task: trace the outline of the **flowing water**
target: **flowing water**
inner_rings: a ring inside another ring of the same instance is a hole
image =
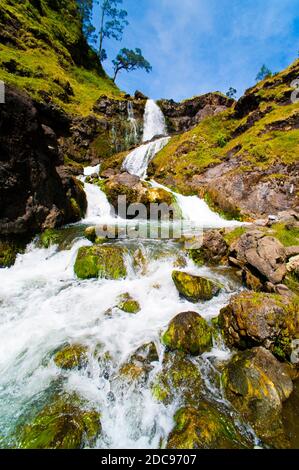
[[[158,240],[121,240],[114,242],[128,248],[127,265],[128,275],[126,279],[117,281],[100,279],[81,281],[76,278],[73,268],[78,248],[92,244],[73,225],[74,234],[72,243],[68,250],[59,250],[57,246],[42,250],[35,242],[29,245],[25,254],[19,255],[15,265],[8,269],[0,269],[0,445],[5,446],[11,445],[20,421],[25,422],[39,411],[55,390],[78,393],[100,411],[103,432],[96,443],[97,448],[158,448],[166,439],[173,426],[173,416],[179,405],[178,400],[165,406],[154,399],[151,388],[156,375],[161,370],[164,351],[160,339],[170,320],[177,314],[184,311],[196,311],[209,321],[218,315],[220,309],[227,304],[231,295],[242,288],[229,268],[210,269],[206,267],[197,267],[187,257],[185,270],[191,273],[203,275],[222,282],[224,287],[220,294],[208,302],[193,304],[181,298],[170,276],[183,249],[179,242]],[[154,342],[159,352],[159,359],[145,382],[132,384],[121,375],[120,370],[137,348],[149,342]],[[217,373],[213,365],[215,361],[229,359],[230,353],[221,342],[216,342],[211,352],[193,360],[202,371],[209,395],[224,408],[228,406],[213,378]],[[113,215],[105,194],[96,186],[85,183],[88,205],[86,217],[80,224],[119,223]],[[67,343],[78,343],[88,346],[89,362],[87,367],[79,371],[62,371],[56,367],[53,358],[56,351]],[[197,198],[188,198],[175,194],[185,217],[203,226],[217,226],[226,224],[218,215],[213,213]],[[141,309],[137,315],[131,315],[121,311],[116,307],[118,295],[128,293],[139,302]],[[149,113],[149,108],[159,115],[153,103],[149,101],[145,115],[146,122],[144,138],[152,137],[162,129],[161,118],[159,127]],[[133,263],[134,255],[141,252],[145,261],[142,269]],[[100,171],[98,167],[85,169],[85,176]],[[139,167],[139,154],[135,153],[131,163]],[[149,145],[161,145],[159,140]],[[141,167],[146,169],[147,164],[143,163]]]
[[[144,144],[132,151],[125,159],[123,165],[123,169],[129,173],[138,176],[143,179],[146,178],[147,169],[148,165],[155,155],[165,146],[166,146],[170,139],[167,135],[166,125],[164,116],[158,105],[152,100],[148,100],[146,104],[144,116],[144,123],[143,140]]]
[[[133,105],[131,101],[128,101],[127,109],[128,115],[128,120],[130,124],[131,128],[131,135],[133,144],[136,144],[138,141],[138,129],[137,122],[135,118],[133,107]]]

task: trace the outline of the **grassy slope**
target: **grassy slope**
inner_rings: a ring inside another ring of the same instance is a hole
[[[209,167],[217,164],[233,153],[235,158],[240,160],[240,165],[236,171],[251,171],[254,167],[263,170],[268,169],[275,163],[289,164],[298,163],[299,145],[299,129],[270,130],[269,126],[279,121],[285,121],[299,113],[299,105],[290,103],[291,88],[290,84],[293,79],[299,76],[299,61],[296,61],[292,66],[276,76],[260,83],[248,92],[260,99],[259,111],[266,114],[249,129],[237,136],[233,136],[235,130],[246,123],[248,115],[241,119],[235,119],[233,108],[219,115],[205,120],[192,130],[181,135],[173,137],[170,142],[155,158],[152,164],[152,173],[161,181],[170,175],[174,177],[177,187],[182,191],[188,193],[190,189],[188,182],[192,176],[202,173]],[[278,174],[272,176],[283,179],[283,175]]]
[[[103,94],[117,99],[121,96],[121,92],[106,75],[97,62],[95,55],[87,46],[81,33],[81,24],[75,0],[37,0],[33,1],[23,0],[1,0],[0,7],[0,79],[25,90],[37,100],[45,99],[45,92],[52,101],[70,113],[84,116],[90,112],[96,100]],[[16,71],[10,73],[4,64],[12,60],[17,62]]]

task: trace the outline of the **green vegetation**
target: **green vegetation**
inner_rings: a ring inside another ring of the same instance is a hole
[[[124,260],[124,250],[117,246],[106,246],[96,245],[91,247],[82,247],[79,249],[74,268],[75,273],[79,279],[105,278],[106,279],[120,279],[126,277],[127,273]]]
[[[137,48],[134,50],[130,50],[126,48],[122,48],[118,54],[115,60],[113,60],[114,70],[114,74],[113,81],[115,82],[117,76],[120,71],[124,70],[128,72],[133,71],[139,69],[144,69],[148,74],[152,69],[150,63],[143,57],[141,49]]]
[[[64,0],[59,2],[59,8],[54,2],[50,3],[44,0],[36,2],[9,0],[2,0],[0,7],[0,79],[7,83],[25,90],[34,98],[39,101],[49,99],[69,113],[85,116],[90,113],[96,100],[103,94],[116,99],[123,97],[119,90],[101,68],[96,55],[87,45],[82,32],[82,20],[75,0],[68,1]]]
[[[271,230],[271,231],[276,238],[286,247],[291,246],[299,245],[299,228],[295,226],[287,226],[283,223],[279,223],[272,225]]]
[[[290,98],[293,90],[290,85],[295,76],[299,76],[299,59],[294,64],[279,74],[272,76],[261,82],[247,92],[246,99],[256,102],[256,106],[252,111],[244,106],[243,117],[238,117],[237,109],[238,104],[218,115],[205,119],[193,129],[183,134],[174,136],[167,145],[159,152],[151,163],[150,172],[156,179],[162,182],[169,177],[174,180],[172,187],[187,195],[200,193],[201,197],[206,197],[207,202],[212,206],[215,198],[213,194],[206,194],[206,190],[192,182],[193,176],[198,175],[229,158],[238,164],[231,170],[231,174],[250,172],[254,169],[262,172],[267,171],[266,178],[272,179],[271,168],[280,163],[285,166],[297,163],[299,148],[299,131],[294,124],[298,118],[298,104],[292,104]],[[272,172],[277,179],[277,168]],[[288,175],[282,172],[280,178]],[[238,218],[238,214],[227,214],[232,215]]]
[[[70,345],[66,346],[59,351],[54,357],[54,361],[57,366],[62,369],[69,370],[78,368],[79,369],[84,367],[87,363],[87,347],[83,346],[79,344]]]

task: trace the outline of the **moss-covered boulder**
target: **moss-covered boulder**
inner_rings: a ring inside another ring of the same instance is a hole
[[[79,279],[103,278],[108,279],[118,279],[125,278],[127,274],[124,257],[125,253],[124,249],[118,246],[106,246],[96,245],[98,246],[85,247],[81,247],[78,252],[74,268],[75,273]]]
[[[206,301],[210,300],[219,293],[222,287],[221,285],[211,280],[204,277],[191,275],[185,272],[179,271],[173,271],[172,278],[180,294],[185,298],[191,302],[195,303],[201,301]]]
[[[222,376],[222,380],[225,396],[241,414],[245,420],[250,423],[258,436],[262,441],[271,446],[284,448],[288,446],[284,434],[281,416],[282,404],[291,394],[293,390],[293,385],[286,368],[266,349],[260,347],[245,351],[237,354],[224,369]]]
[[[173,351],[177,350],[195,356],[199,355],[206,351],[209,351],[212,347],[212,330],[205,320],[197,312],[184,312],[177,315],[170,323],[167,330],[164,334],[162,340],[165,345],[171,350]]]
[[[159,361],[159,358],[156,346],[153,342],[142,345],[138,348],[131,356],[129,360],[120,368],[120,373],[121,377],[131,382],[140,381],[145,381],[148,377],[149,373],[153,370],[154,366],[153,363]]]
[[[7,268],[12,266],[15,262],[18,252],[21,251],[19,246],[13,242],[12,242],[5,240],[0,240],[0,268]]]
[[[87,239],[93,243],[99,244],[104,243],[107,241],[107,238],[103,237],[97,235],[97,231],[95,226],[89,226],[91,227],[87,227],[84,231],[84,234]]]
[[[86,404],[75,395],[63,395],[55,399],[51,404],[46,406],[34,419],[31,423],[24,426],[21,431],[18,447],[24,449],[79,449],[93,444],[101,430],[100,415],[96,410],[88,408]]]
[[[168,437],[167,448],[170,449],[242,449],[250,447],[248,440],[241,435],[234,423],[232,418],[219,411],[215,406],[207,402],[201,401],[197,408],[191,407],[185,407],[178,410],[174,418],[176,424],[173,430]]]
[[[195,363],[180,352],[176,352],[174,353],[166,353],[163,362],[163,366],[161,371],[155,378],[152,385],[152,392],[155,399],[165,404],[171,403],[174,399],[178,399],[185,404],[192,405],[196,405],[202,396],[203,382],[199,368]]]
[[[82,345],[78,344],[75,344],[66,346],[55,354],[54,361],[57,366],[58,367],[65,370],[80,369],[86,366],[88,361],[87,354],[88,348]]]
[[[140,307],[139,303],[130,296],[130,294],[126,293],[119,296],[118,301],[117,307],[121,310],[127,313],[135,314],[139,312],[140,311]]]
[[[298,297],[292,296],[288,297],[274,294],[269,294],[250,292],[242,292],[231,299],[229,305],[222,309],[218,318],[218,323],[226,342],[230,347],[234,346],[243,349],[254,346],[263,346],[268,349],[280,359],[289,360],[292,353],[292,341],[299,338],[299,304]]]

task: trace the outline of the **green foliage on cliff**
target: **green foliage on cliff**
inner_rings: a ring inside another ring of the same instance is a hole
[[[102,94],[118,99],[121,95],[120,91],[107,76],[99,63],[96,55],[87,44],[82,31],[82,20],[77,4],[75,0],[22,0],[2,0],[0,6],[0,80],[25,90],[37,100],[50,100],[61,107],[66,111],[74,114],[85,115],[90,113],[95,102]]]
[[[269,169],[275,164],[290,165],[298,161],[299,145],[299,132],[297,122],[299,118],[298,104],[291,101],[291,94],[293,90],[291,83],[299,74],[299,60],[284,71],[259,83],[253,88],[247,91],[244,103],[239,102],[230,109],[216,116],[206,119],[193,129],[183,134],[174,136],[169,143],[154,159],[151,166],[151,174],[159,181],[173,179],[175,187],[186,194],[194,192],[192,178],[196,175],[200,175],[209,168],[229,159],[240,160],[235,172],[249,172],[255,169],[263,171]],[[242,113],[238,112],[240,106]]]

